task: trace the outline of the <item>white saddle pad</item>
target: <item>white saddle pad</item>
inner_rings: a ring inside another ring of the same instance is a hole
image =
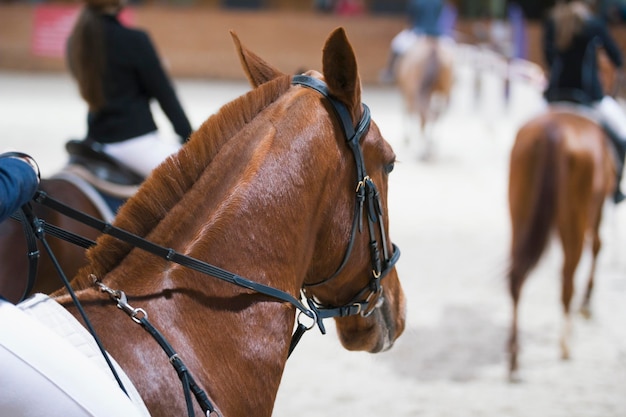
[[[81,190],[85,195],[96,207],[101,214],[104,221],[108,222],[112,222],[115,216],[111,209],[104,199],[95,189],[93,185],[77,174],[77,170],[67,166],[62,170],[50,178],[64,180],[72,184]]]
[[[117,384],[113,375],[93,338],[79,322],[57,302],[43,294],[36,294],[16,306],[25,313],[34,318],[46,328],[51,330],[73,346],[92,363],[102,370],[103,376],[107,376]],[[142,399],[131,381],[116,361],[109,355],[124,386],[131,400],[138,410],[140,415],[149,417],[150,415]],[[84,386],[98,389],[98,381],[90,380],[84,380]],[[41,344],[45,345],[47,340],[41,340]],[[54,362],[56,358],[48,358]]]

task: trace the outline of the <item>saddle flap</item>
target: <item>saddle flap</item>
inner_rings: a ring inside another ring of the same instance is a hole
[[[551,103],[556,102],[569,102],[578,104],[586,106],[591,106],[593,102],[591,98],[587,93],[582,90],[573,88],[561,88],[557,89],[550,89],[545,92],[544,95],[547,101]]]
[[[70,164],[80,165],[86,169],[95,177],[103,181],[109,182],[114,184],[128,186],[138,186],[145,178],[135,172],[130,168],[108,155],[101,149],[101,145],[94,141],[88,140],[69,140],[65,146],[70,158]]]

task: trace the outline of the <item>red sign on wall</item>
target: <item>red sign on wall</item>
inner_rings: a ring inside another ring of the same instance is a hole
[[[35,7],[34,17],[33,32],[31,42],[31,51],[33,55],[58,58],[62,58],[65,54],[66,41],[69,36],[80,11],[80,6],[58,5],[52,5],[42,4]],[[128,26],[132,25],[134,21],[134,12],[130,9],[126,8],[119,14],[119,20],[124,24]]]

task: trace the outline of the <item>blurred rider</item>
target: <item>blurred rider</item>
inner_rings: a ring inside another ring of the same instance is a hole
[[[604,93],[600,80],[597,53],[598,48],[603,49],[615,67],[620,71],[623,64],[622,54],[602,21],[594,16],[587,2],[578,1],[562,1],[557,4],[544,24],[544,36],[543,43],[545,60],[549,68],[549,80],[545,95],[548,102],[569,101],[586,105],[594,109],[601,123],[614,146],[620,163],[617,169],[617,181],[614,197],[615,204],[621,202],[625,197],[620,188],[620,184],[626,152],[626,116],[614,98]]]
[[[167,157],[179,149],[181,145],[163,140],[157,134],[157,128],[150,107],[151,100],[155,99],[171,123],[182,144],[189,139],[192,129],[169,78],[161,64],[158,54],[148,34],[143,31],[126,27],[118,19],[124,0],[85,0],[85,4],[68,40],[67,49],[67,60],[70,72],[77,82],[81,95],[89,107],[87,118],[88,131],[86,140],[139,174],[145,177]]]
[[[395,36],[391,43],[391,52],[386,67],[383,71],[380,76],[382,82],[392,82],[394,78],[395,67],[399,57],[403,55],[413,44],[418,38],[424,36],[434,38],[439,38],[444,35],[445,26],[451,25],[443,20],[448,20],[454,22],[455,18],[453,9],[442,0],[409,0],[407,7],[410,27],[405,29]]]

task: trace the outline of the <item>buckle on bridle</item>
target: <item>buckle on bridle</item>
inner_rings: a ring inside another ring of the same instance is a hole
[[[313,328],[317,324],[318,320],[318,316],[315,310],[309,310],[313,313],[313,317],[311,317],[301,311],[298,312],[297,319],[297,323],[303,327],[305,331],[307,331]],[[303,315],[311,320],[311,323],[308,325],[304,324],[301,318]]]
[[[360,307],[358,314],[365,318],[369,317],[375,310],[382,306],[384,299],[383,290],[383,286],[381,285],[376,292],[371,292],[367,298],[364,303],[358,303]],[[377,296],[376,302],[372,304],[373,296]],[[366,305],[366,309],[362,310],[362,305]]]
[[[372,181],[370,177],[366,175],[362,180],[358,181],[355,192],[359,192],[360,189],[365,186],[368,181]]]

